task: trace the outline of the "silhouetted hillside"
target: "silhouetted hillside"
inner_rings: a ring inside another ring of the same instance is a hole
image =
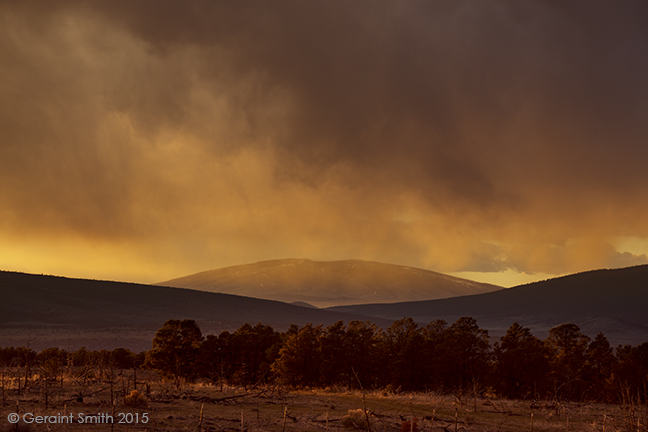
[[[328,262],[303,259],[282,259],[229,267],[204,272],[159,283],[162,285],[233,294],[290,302],[302,301],[318,307],[364,303],[427,300],[468,295],[494,291],[503,287],[473,281],[417,268],[357,260],[332,261]]]
[[[245,323],[262,323],[271,325],[279,330],[287,328],[291,323],[303,325],[309,322],[317,324],[330,324],[339,320],[368,319],[367,317],[301,307],[280,302],[225,294],[220,294],[184,289],[128,283],[66,278],[0,271],[0,288],[2,295],[0,306],[0,346],[25,345],[28,337],[34,339],[32,346],[46,347],[54,344],[65,346],[70,343],[75,346],[81,343],[98,348],[119,346],[137,349],[148,349],[155,332],[166,320],[190,318],[198,321],[205,333],[219,332],[224,329],[235,329]],[[379,326],[390,322],[375,320]]]
[[[84,345],[91,349],[124,347],[136,350],[148,349],[155,331],[168,319],[196,318],[205,334],[237,329],[241,324],[262,322],[283,331],[291,323],[302,325],[309,322],[327,325],[339,320],[370,319],[381,327],[388,327],[395,320],[408,316],[423,324],[442,317],[451,323],[462,316],[472,316],[494,336],[502,335],[515,320],[531,328],[537,336],[544,337],[550,327],[566,322],[576,323],[591,336],[602,330],[612,343],[640,343],[648,340],[648,266],[639,266],[624,269],[591,271],[483,294],[429,301],[344,306],[321,310],[292,305],[276,301],[158,286],[35,275],[0,271],[0,289],[2,296],[0,307],[0,346],[29,344],[36,349],[55,345],[76,348]]]
[[[648,265],[620,269],[591,271],[524,285],[484,294],[430,301],[408,302],[388,304],[370,304],[327,308],[339,312],[359,313],[392,320],[408,316],[419,322],[428,322],[440,318],[453,322],[461,316],[471,316],[477,319],[480,325],[495,334],[502,334],[515,320],[529,327],[539,336],[544,336],[550,327],[567,322],[572,322],[581,326],[582,330],[592,336],[601,330],[612,341],[620,343],[636,343],[648,341]]]

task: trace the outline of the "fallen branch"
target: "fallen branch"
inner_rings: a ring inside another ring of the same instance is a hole
[[[210,403],[214,404],[223,402],[224,403],[238,399],[248,397],[258,397],[262,396],[268,392],[268,390],[263,390],[256,393],[247,393],[236,395],[229,396],[218,398],[212,398],[205,396],[187,396],[187,398],[193,401],[197,401],[205,403]]]
[[[68,399],[62,400],[62,402],[68,402],[77,401],[80,399],[82,399],[89,396],[93,396],[103,391],[108,389],[110,387],[106,387],[104,388],[99,390],[95,392],[84,394],[79,395],[81,396],[76,396],[72,398]]]

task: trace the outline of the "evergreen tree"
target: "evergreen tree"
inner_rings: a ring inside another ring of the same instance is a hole
[[[346,335],[346,330],[343,321],[339,321],[334,324],[326,328],[319,337],[319,349],[322,363],[320,369],[320,380],[323,386],[331,386],[339,383],[343,380],[348,368],[348,345]]]
[[[487,331],[479,327],[475,319],[471,317],[461,317],[445,331],[443,355],[445,366],[444,382],[448,388],[462,392],[471,388],[475,385],[482,385],[487,374],[490,358],[490,347]]]
[[[594,400],[600,401],[613,402],[616,391],[611,380],[612,374],[615,367],[616,359],[614,356],[613,351],[607,339],[600,331],[595,338],[589,345],[586,352],[586,379],[589,384],[590,398]]]
[[[234,364],[232,366],[233,371],[232,378],[234,384],[246,386],[268,382],[271,370],[270,365],[274,360],[272,348],[281,342],[281,336],[273,330],[272,326],[259,324],[253,327],[246,323],[232,334],[229,342],[233,353]]]
[[[509,398],[524,398],[528,396],[537,398],[546,391],[546,385],[549,368],[548,349],[540,339],[531,334],[530,329],[522,326],[516,322],[508,329],[506,334],[501,339],[501,343],[496,343],[494,348],[495,364],[495,371],[494,382],[499,392]]]
[[[157,332],[153,340],[153,349],[148,352],[146,358],[146,366],[158,371],[164,376],[173,379],[180,388],[182,378],[190,381],[195,379],[198,370],[196,361],[203,337],[200,329],[194,320],[184,319],[186,320],[168,320]]]
[[[224,382],[230,380],[233,367],[235,363],[234,358],[235,353],[232,351],[231,334],[227,331],[223,331],[219,336],[211,335],[207,336],[201,345],[198,357],[198,374],[203,377],[220,384],[221,392],[223,387]]]
[[[447,348],[445,342],[447,335],[447,322],[442,319],[438,319],[426,325],[421,331],[424,341],[423,356],[425,360],[423,367],[424,376],[424,388],[429,389],[442,390],[443,386],[443,377],[447,375],[444,370],[445,364],[443,357]]]
[[[425,365],[427,361],[424,355],[424,339],[421,330],[412,318],[404,318],[393,323],[382,335],[382,345],[383,363],[387,368],[387,375],[388,383],[395,389],[411,391],[423,389],[425,378]]]
[[[346,358],[344,375],[347,381],[347,385],[349,389],[360,386],[364,388],[369,388],[375,386],[377,382],[377,366],[379,359],[379,331],[375,325],[367,321],[362,321],[354,320],[349,322],[345,337]]]
[[[322,325],[314,326],[309,323],[288,337],[285,342],[279,353],[279,357],[275,362],[272,368],[282,382],[292,386],[314,386],[319,384],[319,372],[321,361],[319,346],[319,339],[322,333]]]
[[[640,394],[645,404],[646,400],[646,389],[648,386],[648,341],[635,347],[627,345],[617,347],[616,352],[617,363],[616,367],[617,381],[617,385],[626,400]]]
[[[586,358],[586,351],[589,344],[590,338],[581,332],[578,325],[570,323],[565,323],[550,329],[549,334],[545,342],[551,353],[551,372],[553,380],[554,398],[564,397],[579,400],[584,396],[587,387],[585,362]]]

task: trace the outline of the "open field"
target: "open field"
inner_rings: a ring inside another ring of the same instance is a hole
[[[255,431],[274,432],[364,430],[379,432],[401,431],[403,422],[414,418],[419,431],[624,431],[646,431],[646,407],[591,404],[514,401],[483,398],[461,398],[431,393],[395,394],[384,392],[349,392],[342,389],[312,390],[288,390],[275,387],[248,389],[201,384],[185,384],[179,389],[172,383],[161,381],[153,373],[137,371],[137,388],[141,395],[136,401],[128,397],[133,391],[134,382],[133,371],[116,372],[111,380],[93,380],[67,379],[45,382],[33,374],[25,387],[24,378],[19,395],[17,381],[4,380],[0,421],[0,431],[111,431],[137,430],[142,431]],[[9,423],[8,415],[18,412],[21,420],[16,426]]]

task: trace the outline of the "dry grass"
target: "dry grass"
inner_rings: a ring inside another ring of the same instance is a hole
[[[556,404],[490,399],[473,399],[461,400],[452,396],[433,394],[393,394],[382,392],[350,392],[340,389],[288,391],[279,388],[247,389],[225,387],[221,393],[218,386],[198,384],[184,385],[179,390],[172,384],[162,382],[153,374],[139,371],[137,389],[133,388],[132,376],[126,372],[112,379],[112,398],[110,381],[85,382],[66,378],[61,386],[60,380],[47,386],[47,408],[45,408],[45,387],[35,376],[27,391],[20,394],[8,384],[5,396],[6,406],[0,408],[0,430],[65,431],[123,431],[130,430],[153,431],[224,431],[293,432],[370,430],[374,432],[400,432],[404,422],[415,419],[419,431],[476,431],[509,432],[530,431],[533,416],[533,431],[620,431],[627,432],[646,431],[644,406],[635,406],[631,417],[628,407],[598,404]],[[6,417],[18,409],[19,414],[30,413],[37,415],[72,415],[77,420],[79,413],[113,415],[115,421],[132,419],[132,424],[69,424],[11,425]],[[145,412],[149,422],[142,423]]]

